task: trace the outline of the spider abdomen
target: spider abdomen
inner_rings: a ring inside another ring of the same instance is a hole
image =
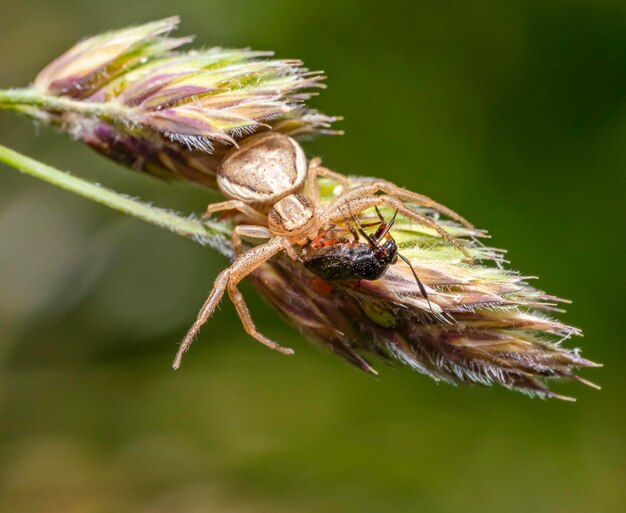
[[[218,189],[229,198],[243,201],[261,211],[267,211],[279,200],[301,189],[306,179],[307,169],[307,159],[302,149],[295,140],[282,134],[267,132],[248,138],[226,156],[220,165],[217,174]]]

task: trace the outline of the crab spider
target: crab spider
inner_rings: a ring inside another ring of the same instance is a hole
[[[246,223],[235,227],[232,238],[236,257],[230,267],[220,273],[216,279],[211,293],[199,312],[196,320],[182,341],[173,364],[174,368],[179,368],[183,354],[187,351],[201,327],[211,316],[225,292],[228,292],[247,333],[266,346],[286,354],[293,354],[293,349],[283,347],[264,336],[256,328],[243,297],[237,288],[239,282],[268,260],[282,252],[295,261],[300,261],[295,248],[305,246],[331,225],[345,220],[345,208],[355,215],[372,207],[389,206],[408,219],[433,229],[444,239],[469,258],[468,252],[435,221],[407,205],[407,203],[433,209],[471,228],[471,224],[453,211],[429,198],[409,191],[383,180],[364,182],[351,187],[347,178],[322,166],[318,157],[307,162],[304,151],[294,139],[280,133],[268,132],[245,139],[240,146],[227,154],[220,164],[217,174],[218,188],[228,200],[207,206],[207,215],[222,211],[237,211],[245,217]],[[318,177],[325,177],[342,184],[342,190],[334,200],[325,206],[319,203]],[[242,237],[264,239],[269,241],[243,252]]]

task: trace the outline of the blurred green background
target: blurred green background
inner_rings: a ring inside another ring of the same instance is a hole
[[[494,246],[508,248],[513,267],[540,277],[539,286],[574,301],[563,319],[585,330],[585,339],[572,341],[606,368],[583,372],[605,388],[600,393],[576,384],[557,385],[557,390],[579,397],[576,404],[536,400],[501,389],[441,386],[405,368],[384,368],[376,381],[309,343],[282,322],[248,285],[244,291],[262,331],[298,352],[288,359],[247,338],[228,300],[207,326],[179,372],[170,369],[172,355],[225,260],[210,250],[0,167],[0,510],[4,512],[381,512],[620,512],[626,509],[626,410],[624,406],[624,340],[618,324],[623,317],[624,265],[626,82],[626,2],[612,0],[512,2],[224,1],[45,1],[3,0],[0,22],[0,87],[25,86],[41,68],[83,36],[175,14],[182,15],[181,34],[196,33],[196,44],[272,49],[281,57],[301,57],[310,68],[326,70],[329,87],[312,104],[327,113],[344,115],[346,135],[309,142],[305,148],[341,172],[380,176],[440,200],[492,233]],[[64,137],[6,112],[0,113],[0,143],[114,188],[184,212],[199,211],[218,195],[186,184],[171,186],[117,167]]]

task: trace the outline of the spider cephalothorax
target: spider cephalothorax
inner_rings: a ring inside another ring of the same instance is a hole
[[[469,227],[469,223],[456,213],[425,196],[414,193],[382,180],[368,181],[351,186],[347,178],[322,166],[318,158],[308,161],[300,145],[292,138],[276,132],[266,132],[245,139],[240,146],[227,154],[221,163],[217,175],[218,189],[229,199],[207,207],[207,214],[223,211],[239,211],[245,220],[234,229],[232,239],[236,257],[232,264],[217,277],[213,289],[179,348],[174,364],[178,368],[182,357],[200,328],[212,314],[226,290],[229,294],[247,332],[260,342],[278,351],[291,355],[293,351],[270,340],[256,329],[242,295],[236,287],[239,282],[265,262],[282,251],[295,261],[301,262],[295,247],[302,247],[312,242],[333,225],[345,221],[345,210],[357,215],[368,209],[380,206],[391,207],[408,219],[431,228],[469,258],[465,249],[431,218],[408,206],[405,202],[436,210]],[[382,275],[397,256],[396,242],[391,237],[380,247],[380,242],[356,248],[366,258],[374,258],[371,276]],[[320,205],[317,179],[320,175],[341,184],[342,190],[331,203]],[[242,237],[269,240],[243,252]],[[388,235],[388,228],[382,228],[383,238]],[[418,279],[424,297],[426,292]],[[336,252],[348,247],[336,247]]]

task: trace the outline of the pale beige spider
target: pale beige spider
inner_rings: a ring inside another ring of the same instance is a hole
[[[470,228],[471,224],[453,211],[425,196],[408,191],[386,181],[378,180],[363,182],[351,187],[347,178],[320,165],[321,161],[317,157],[308,162],[302,149],[296,141],[286,135],[270,132],[250,137],[223,158],[217,173],[218,188],[229,200],[209,205],[207,214],[223,211],[238,211],[244,215],[248,224],[239,225],[233,230],[232,241],[236,256],[230,267],[220,273],[208,298],[200,310],[196,320],[181,344],[173,364],[176,369],[200,328],[211,316],[226,290],[227,291],[248,334],[266,346],[286,354],[292,354],[293,350],[279,345],[257,331],[243,297],[236,287],[239,282],[265,262],[283,250],[294,261],[300,260],[293,246],[303,246],[332,224],[344,222],[346,209],[355,214],[376,206],[384,205],[395,209],[406,218],[431,228],[469,258],[467,252],[435,221],[405,204],[405,202],[436,210]],[[326,177],[342,185],[342,191],[331,203],[322,206],[319,202],[318,176]],[[270,240],[243,253],[242,237]]]

